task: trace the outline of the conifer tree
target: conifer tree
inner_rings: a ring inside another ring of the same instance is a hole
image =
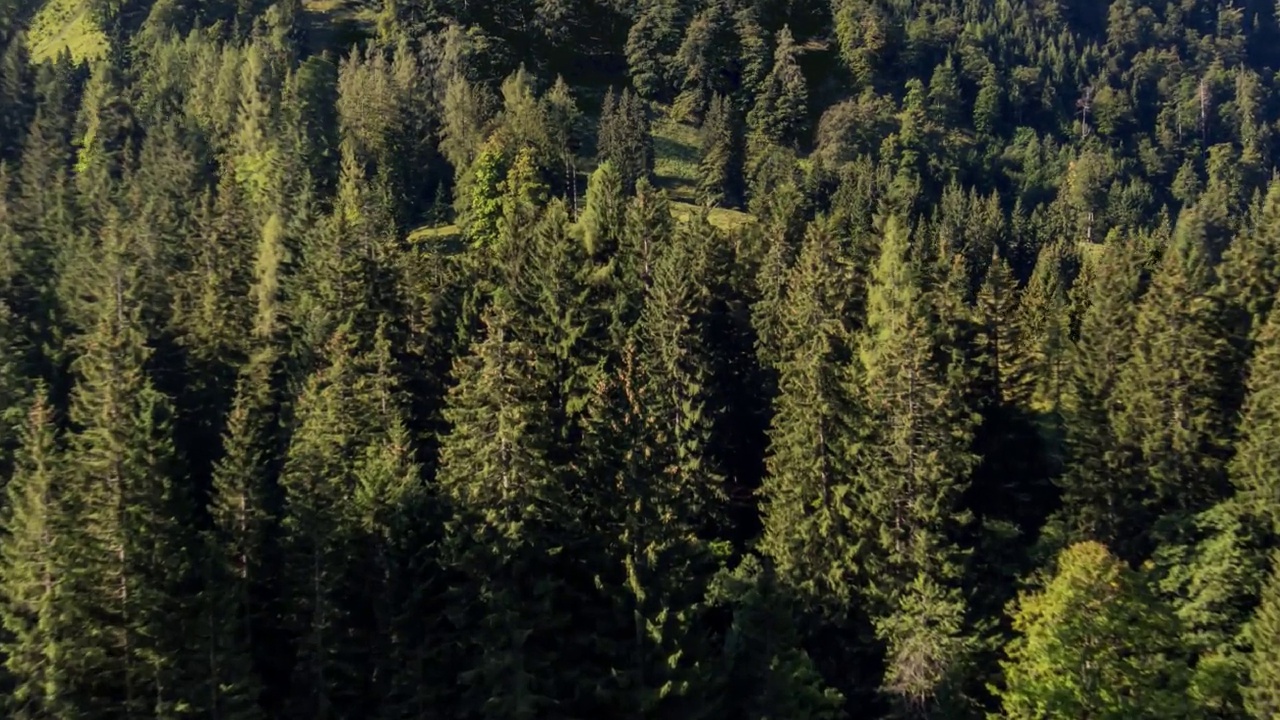
[[[83,286],[96,319],[80,341],[83,352],[74,364],[77,382],[71,401],[71,420],[77,431],[69,440],[67,495],[75,529],[68,563],[74,568],[66,584],[75,601],[66,611],[84,630],[65,651],[80,659],[66,685],[71,711],[90,718],[107,708],[117,708],[126,715],[175,713],[192,702],[192,689],[186,676],[185,634],[192,622],[190,600],[180,590],[189,579],[190,559],[187,554],[188,501],[173,481],[176,471],[168,400],[155,389],[145,371],[148,355],[137,297],[141,264],[117,217],[107,217],[95,272]]]
[[[846,277],[830,227],[816,226],[807,233],[799,259],[787,278],[787,301],[783,307],[784,354],[780,357],[778,389],[770,431],[767,471],[761,490],[764,500],[764,532],[761,546],[776,568],[779,581],[816,607],[838,613],[848,605],[855,539],[852,514],[855,501],[848,478],[852,470],[848,462],[860,416],[841,374],[841,367],[849,362],[851,339],[846,315],[848,302]]]
[[[367,421],[371,414],[368,398],[359,393],[358,339],[347,322],[333,334],[324,350],[323,365],[310,376],[296,403],[295,428],[279,479],[285,502],[282,520],[284,566],[291,569],[286,578],[286,615],[297,646],[291,685],[290,712],[301,716],[324,718],[345,716],[364,705],[360,676],[366,639],[352,632],[351,607],[346,601],[352,590],[355,540],[349,500],[353,489],[353,460],[365,445]]]
[[[1280,386],[1276,386],[1280,374],[1280,309],[1274,306],[1257,335],[1256,351],[1250,364],[1246,398],[1239,423],[1234,455],[1229,465],[1229,476],[1235,491],[1235,499],[1271,527],[1271,532],[1280,533],[1280,460],[1274,440],[1280,421]]]
[[[1187,515],[1206,509],[1223,495],[1224,487],[1223,447],[1227,439],[1227,420],[1218,401],[1223,380],[1219,373],[1225,350],[1220,306],[1211,293],[1214,280],[1206,249],[1203,228],[1194,209],[1185,212],[1135,319],[1133,355],[1121,370],[1114,395],[1117,408],[1111,419],[1119,441],[1129,454],[1128,467],[1139,472],[1152,519]],[[1149,532],[1155,529],[1149,524],[1142,531]]]
[[[717,94],[712,99],[702,127],[702,144],[698,183],[699,191],[704,203],[732,207],[738,207],[742,201],[741,178],[743,171],[741,149],[732,104],[725,96]]]
[[[963,633],[964,601],[957,586],[964,554],[954,541],[967,518],[958,505],[976,461],[970,450],[977,418],[965,402],[964,389],[951,381],[951,360],[939,345],[939,332],[919,271],[908,254],[908,234],[897,219],[891,216],[884,226],[880,258],[871,278],[865,333],[859,347],[861,393],[873,433],[860,450],[855,490],[859,536],[872,538],[863,560],[864,583],[870,584],[878,633],[888,645],[889,660],[884,685],[905,711],[913,713],[944,700],[967,650]]]
[[[5,675],[14,682],[4,709],[9,716],[23,720],[57,716],[70,709],[65,694],[74,661],[62,654],[73,628],[68,626],[66,609],[75,599],[68,596],[70,568],[66,564],[67,543],[70,539],[69,498],[64,497],[62,466],[53,414],[43,389],[38,389],[27,420],[14,473],[7,485],[3,521],[4,534],[0,538],[0,625],[3,629],[0,653],[4,658]]]
[[[594,268],[582,242],[572,234],[564,202],[553,200],[535,231],[530,266],[526,284],[510,288],[521,300],[526,319],[519,321],[521,327],[526,325],[531,344],[539,353],[538,380],[547,384],[551,425],[558,430],[550,455],[557,465],[571,461],[578,450],[587,402],[599,381],[610,346],[605,335],[608,309],[598,306],[592,285]]]
[[[1252,646],[1252,654],[1249,660],[1249,682],[1244,689],[1246,705],[1252,717],[1258,720],[1269,720],[1280,713],[1280,554],[1273,554],[1271,573],[1248,631]]]
[[[648,115],[644,101],[628,89],[624,89],[614,104],[612,89],[606,97],[598,134],[597,155],[601,164],[609,163],[620,173],[625,193],[631,194],[640,180],[648,178],[652,170],[654,158]]]
[[[772,68],[764,80],[762,89],[747,119],[750,132],[748,142],[751,157],[760,157],[767,146],[774,145],[795,148],[803,140],[807,125],[808,92],[806,81],[798,63],[799,50],[789,28],[784,26],[778,33]]]
[[[208,667],[202,669],[209,685],[202,705],[211,718],[261,718],[259,695],[263,690],[261,669],[274,660],[265,636],[269,633],[273,594],[279,590],[271,580],[268,539],[275,524],[269,497],[279,469],[273,388],[274,352],[263,348],[242,371],[224,435],[224,455],[214,468],[210,509],[213,528],[206,541],[208,562],[202,624],[206,634]]]
[[[449,392],[445,417],[451,428],[442,441],[437,482],[454,512],[445,539],[446,564],[458,573],[461,584],[454,623],[465,654],[459,677],[461,696],[460,716],[514,718],[535,717],[554,697],[546,647],[557,631],[551,611],[555,582],[544,575],[546,552],[555,546],[546,534],[554,520],[556,482],[546,457],[550,438],[545,401],[524,379],[534,360],[532,350],[511,333],[511,311],[501,293],[483,316],[484,336],[474,346],[470,355],[455,362],[456,385]]]
[[[1142,291],[1143,270],[1139,242],[1133,237],[1113,236],[1094,260],[1089,281],[1083,287],[1088,299],[1081,317],[1078,343],[1072,345],[1064,404],[1065,469],[1058,482],[1062,492],[1063,520],[1072,539],[1095,539],[1116,545],[1135,530],[1130,523],[1138,518],[1134,504],[1141,503],[1141,493],[1126,468],[1110,417],[1115,407],[1116,373],[1131,357],[1136,308]]]
[[[787,594],[767,565],[753,556],[747,556],[732,574],[724,574],[716,594],[732,604],[733,620],[725,639],[726,666],[725,712],[727,716],[761,720],[774,717],[833,718],[840,717],[841,696],[834,690],[825,686],[812,660],[802,647]]]

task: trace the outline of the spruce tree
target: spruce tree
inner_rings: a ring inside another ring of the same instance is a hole
[[[1126,464],[1138,472],[1151,523],[1162,517],[1171,521],[1205,509],[1222,497],[1225,483],[1223,457],[1229,427],[1219,400],[1223,379],[1219,373],[1225,350],[1221,309],[1211,292],[1214,280],[1205,244],[1203,226],[1194,209],[1185,212],[1139,309],[1134,328],[1133,355],[1120,371],[1114,396],[1117,408],[1112,417],[1113,427],[1129,458]],[[1154,524],[1139,525],[1137,537],[1150,537]]]
[[[10,717],[23,720],[60,716],[70,708],[65,694],[74,661],[63,654],[74,629],[68,625],[67,609],[74,600],[69,594],[66,544],[71,540],[69,498],[64,497],[62,462],[53,412],[42,388],[38,389],[27,419],[15,470],[6,488],[3,522],[4,535],[0,535],[0,619],[3,630],[0,645],[6,676],[14,682],[4,709]]]
[[[260,695],[263,689],[262,669],[275,660],[269,640],[274,593],[280,589],[271,581],[270,540],[275,521],[271,497],[279,466],[273,372],[276,368],[275,353],[265,348],[253,357],[242,371],[224,433],[223,456],[214,468],[209,509],[213,527],[206,539],[207,563],[202,621],[208,666],[202,669],[208,684],[202,708],[213,718],[261,718]]]
[[[1277,384],[1280,374],[1280,309],[1274,306],[1257,336],[1256,351],[1250,364],[1246,398],[1237,430],[1238,437],[1234,445],[1235,453],[1229,465],[1229,476],[1235,491],[1235,498],[1252,514],[1270,525],[1271,532],[1280,534],[1280,460],[1274,439],[1280,428],[1280,388]]]
[[[550,439],[545,400],[526,381],[525,374],[534,362],[533,350],[512,334],[509,301],[500,293],[483,317],[484,334],[468,356],[455,362],[456,385],[450,390],[444,415],[451,429],[442,441],[437,483],[454,512],[444,540],[445,564],[458,574],[460,584],[451,605],[463,655],[459,669],[461,699],[457,717],[533,718],[555,698],[548,646],[558,630],[551,611],[556,582],[546,574],[547,553],[555,548],[548,534],[554,520],[556,481],[546,456]]]
[[[747,118],[750,131],[748,139],[749,155],[759,158],[769,145],[778,145],[795,149],[805,139],[804,134],[807,128],[808,102],[807,84],[798,62],[799,50],[788,26],[778,32],[772,68],[764,80],[762,90]]]
[[[732,611],[732,623],[725,637],[725,672],[724,711],[726,716],[760,720],[777,717],[811,718],[815,720],[840,717],[841,697],[837,691],[826,686],[809,655],[803,648],[788,595],[767,564],[752,556],[747,556],[735,570],[719,577],[715,597],[728,603]]]
[[[1244,690],[1246,705],[1252,717],[1258,720],[1270,720],[1280,713],[1280,552],[1272,556],[1272,569],[1248,632],[1252,645],[1252,654],[1249,660],[1249,681]]]
[[[1138,301],[1142,292],[1143,260],[1137,238],[1113,236],[1094,259],[1089,281],[1083,286],[1087,302],[1081,317],[1078,342],[1073,344],[1064,401],[1065,468],[1058,482],[1062,493],[1064,529],[1072,539],[1095,539],[1117,546],[1134,531],[1140,512],[1141,493],[1124,458],[1110,418],[1116,403],[1117,368],[1125,366],[1132,354],[1132,342]]]
[[[73,569],[66,583],[74,604],[66,610],[84,630],[65,651],[80,659],[66,685],[69,704],[80,717],[97,717],[111,708],[128,716],[176,713],[193,702],[185,638],[192,625],[191,601],[182,590],[189,581],[189,500],[175,482],[175,461],[168,400],[156,390],[146,372],[148,355],[138,299],[140,260],[116,217],[108,217],[94,272],[83,286],[96,319],[78,343],[83,352],[73,365],[77,381],[71,400],[70,418],[76,431],[69,440],[67,493],[75,529],[70,541],[68,562]]]
[[[966,653],[963,619],[966,605],[957,587],[965,555],[955,542],[959,530],[967,520],[958,505],[977,460],[970,451],[977,419],[965,401],[964,389],[952,382],[953,360],[939,344],[939,329],[915,260],[908,256],[908,233],[894,216],[884,226],[880,258],[872,276],[865,331],[859,347],[861,396],[870,420],[871,436],[859,450],[854,493],[860,536],[872,538],[863,554],[863,579],[873,600],[878,635],[889,645],[885,687],[905,712],[914,713],[945,700]]]
[[[846,314],[848,301],[846,277],[830,227],[814,226],[806,235],[801,255],[787,279],[787,301],[783,307],[784,354],[780,358],[778,388],[769,435],[767,474],[760,489],[764,500],[764,530],[761,547],[776,568],[779,581],[806,600],[810,607],[841,614],[850,601],[850,576],[855,559],[854,506],[848,461],[861,418],[840,371],[850,360],[851,332]]]
[[[286,568],[285,615],[297,647],[290,690],[290,714],[327,719],[348,716],[366,703],[359,678],[366,661],[367,640],[354,631],[351,605],[347,601],[353,590],[355,531],[349,499],[353,491],[353,460],[365,445],[367,422],[373,411],[359,389],[358,339],[350,323],[344,323],[331,337],[322,357],[323,365],[309,377],[295,405],[295,426],[279,479],[284,495],[282,554]]]
[[[738,207],[742,201],[741,178],[743,171],[740,142],[732,103],[722,95],[717,94],[712,99],[702,127],[702,144],[698,175],[699,192],[704,203],[729,207]]]

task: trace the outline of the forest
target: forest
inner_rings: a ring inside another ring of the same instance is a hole
[[[1242,0],[0,0],[0,716],[17,720],[644,720],[1279,720],[1280,705],[1280,4]]]

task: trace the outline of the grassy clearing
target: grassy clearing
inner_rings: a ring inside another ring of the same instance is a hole
[[[102,55],[107,49],[106,39],[99,29],[95,27],[86,7],[78,0],[48,0],[35,15],[32,21],[29,34],[32,59],[37,62],[54,58],[65,49],[69,51],[75,61],[91,60]]]
[[[700,139],[697,127],[662,116],[656,119],[652,126],[652,133],[655,159],[654,170],[658,186],[666,189],[672,200],[687,202],[696,201],[697,172],[700,153]]]
[[[711,208],[708,214],[708,220],[710,224],[720,229],[728,231],[736,230],[754,222],[754,217],[749,214],[735,210],[718,208]],[[673,201],[671,205],[672,216],[679,222],[687,222],[698,213],[702,211],[700,206],[685,202]]]

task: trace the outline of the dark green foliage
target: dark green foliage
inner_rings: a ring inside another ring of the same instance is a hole
[[[0,0],[0,690],[9,717],[66,719],[667,718],[1271,717],[1275,712],[1273,556],[1280,534],[1277,271],[1280,23],[1268,2],[757,0],[335,0]]]
[[[597,143],[597,157],[601,163],[610,163],[619,171],[625,193],[634,192],[637,183],[642,179],[647,179],[652,169],[654,160],[652,141],[649,130],[648,112],[642,98],[625,88],[615,103],[611,88],[604,102]]]
[[[699,190],[702,200],[709,204],[736,207],[742,203],[742,176],[744,172],[740,131],[735,112],[730,102],[723,95],[715,95],[711,100],[702,129],[702,144],[699,168]]]

